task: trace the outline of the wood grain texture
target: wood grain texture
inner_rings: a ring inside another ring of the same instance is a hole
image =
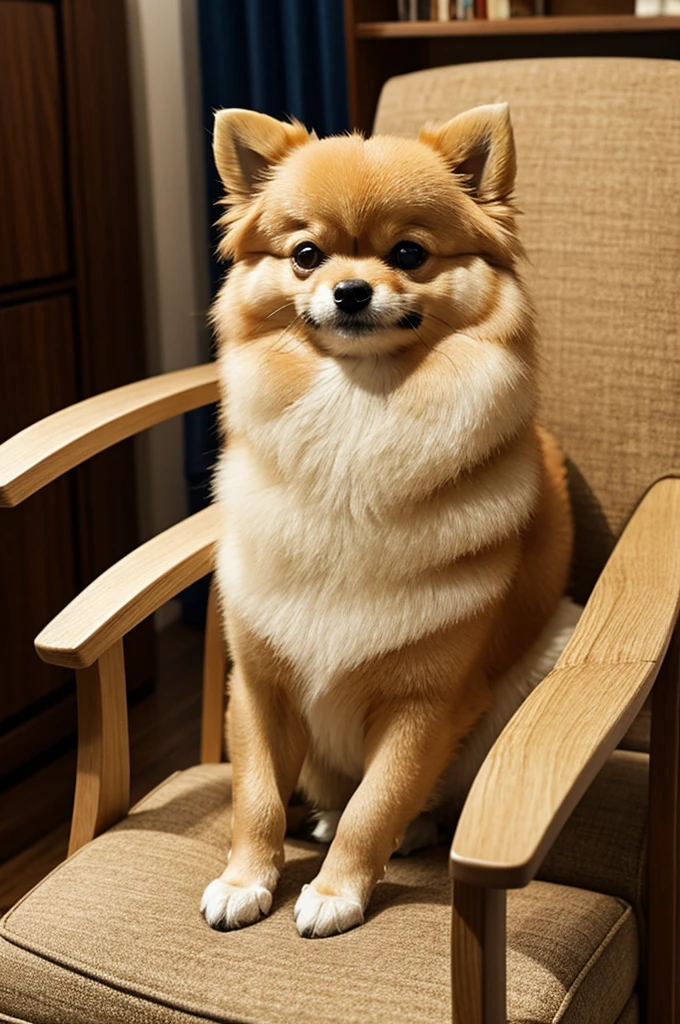
[[[127,37],[127,6],[125,0],[108,0],[94,4],[87,0],[60,0],[62,37],[68,118],[72,127],[68,139],[72,200],[74,256],[78,280],[78,308],[81,331],[81,366],[82,398],[87,398],[146,377],[143,288],[137,203],[137,185]]]
[[[37,420],[79,400],[146,377],[142,286],[138,254],[135,164],[127,71],[126,0],[40,0],[0,0],[0,381],[0,443]],[[0,728],[12,762],[0,761],[0,771],[13,769],[12,781],[31,771],[39,787],[75,727],[74,673],[42,664],[35,656],[33,637],[84,585],[138,544],[133,441],[127,440],[102,453],[16,509],[0,516],[0,646],[5,652],[0,700]],[[130,688],[151,681],[154,672],[152,622],[146,621],[126,639],[127,677]],[[38,828],[49,828],[60,808],[37,800],[32,820],[11,817],[11,842],[17,844],[34,840]]]
[[[203,646],[203,630],[174,623],[156,636],[158,669],[155,685],[151,691],[132,699],[128,710],[130,745],[130,800],[132,805],[173,772],[195,765],[199,759]],[[67,750],[39,771],[0,792],[0,863],[0,905],[1,915],[57,865],[67,854],[76,772],[76,747]],[[52,837],[42,838],[49,828]]]
[[[587,664],[635,663],[660,660],[667,649],[680,606],[680,478],[670,477],[659,481],[648,491],[633,514],[594,588],[574,634],[557,663],[558,668]]]
[[[211,571],[213,562],[213,551],[221,523],[218,505],[211,506],[180,522],[133,551],[101,575],[83,591],[44,628],[34,642],[38,654],[45,662],[78,669],[86,668],[138,624],[185,588]]]
[[[664,479],[647,492],[622,535],[599,580],[574,635],[554,669],[524,703],[498,739],[473,784],[458,825],[451,852],[453,878],[472,884],[509,888],[527,885],[574,807],[638,713],[658,673],[677,618],[680,590],[680,479]]]
[[[633,15],[607,15],[609,16],[547,17],[515,18],[504,20],[485,20],[481,19],[466,21],[363,22],[356,25],[356,36],[360,39],[440,38],[458,36],[529,35],[552,35],[600,33],[629,33],[663,31],[680,31],[680,17],[674,16],[656,17],[637,17]]]
[[[348,97],[348,109],[351,126],[360,128],[370,134],[373,114],[382,82],[387,78],[382,67],[378,73],[380,79],[372,90],[367,80],[369,76],[375,78],[374,66],[366,66],[361,45],[358,41],[358,28],[361,23],[376,23],[383,24],[389,21],[396,13],[394,0],[345,0],[344,5],[345,48]],[[382,65],[381,54],[373,53],[373,62]],[[357,88],[360,81],[363,88]],[[408,70],[408,66],[403,66],[403,70]],[[366,96],[367,91],[371,94]]]
[[[65,472],[121,440],[174,416],[217,400],[217,372],[214,364],[210,363],[132,383],[85,400],[29,426],[0,446],[0,507],[13,507]]]
[[[119,639],[102,654],[96,664],[77,673],[79,744],[75,796],[68,851],[70,855],[86,843],[124,817],[129,808],[130,773],[129,762],[129,742],[123,640]]]
[[[65,821],[70,821],[73,805],[76,770],[76,747],[70,747],[67,751],[47,759],[45,763],[32,765],[33,769],[15,782],[5,779],[0,787],[0,860],[15,857],[30,844],[35,843],[43,835]],[[74,695],[73,711],[74,719],[74,736],[77,728],[77,714]]]
[[[648,877],[648,953],[646,961],[647,1021],[667,1021],[671,1024],[680,1024],[680,695],[680,626],[676,626],[673,639],[653,691],[650,756]]]
[[[59,17],[66,109],[72,261],[76,274],[77,339],[79,399],[88,399],[147,377],[143,288],[141,269],[133,124],[128,62],[126,0],[108,0],[94,4],[86,0],[59,0]],[[78,539],[79,587],[85,586],[139,543],[134,443],[125,439],[94,456],[74,472],[76,496],[74,504],[74,530]],[[126,667],[129,690],[150,680],[154,673],[153,623],[145,621],[126,640]]]
[[[356,0],[344,0],[344,23],[347,94],[348,111],[351,125],[357,125],[358,121],[357,75],[356,70]]]
[[[0,194],[2,198],[2,243],[0,247],[0,288],[37,279],[65,274],[69,269],[68,236],[65,200],[66,188],[63,128],[63,98],[61,89],[57,17],[54,5],[45,3],[1,3],[0,8]]]
[[[77,732],[77,720],[75,682],[72,671],[60,669],[61,674],[65,677],[66,685],[58,689],[56,697],[51,695],[43,702],[30,706],[30,712],[19,716],[14,725],[0,733],[0,822],[3,821],[2,797],[5,790],[7,777],[21,777],[23,767],[31,756],[35,757],[37,752],[45,752],[51,748],[61,748],[74,740]],[[44,668],[36,657],[32,641],[30,651],[34,668]],[[2,841],[2,825],[0,825],[0,849],[4,849]]]
[[[9,718],[25,711],[66,683],[71,674],[39,664],[34,654],[33,637],[77,592],[76,559],[78,540],[73,531],[70,481],[63,479],[53,483],[23,507],[0,514],[0,646],[3,651],[2,682],[0,693],[0,724],[9,726]],[[0,309],[0,443],[38,419],[51,414],[76,400],[72,302],[68,295]],[[35,756],[50,738],[35,735],[27,740],[23,761]],[[10,767],[0,760],[0,775]],[[4,233],[0,208],[0,237]]]
[[[202,763],[219,763],[224,759],[227,661],[225,644],[218,599],[216,581],[212,579],[209,593],[206,622],[204,649],[200,759]]]
[[[452,904],[452,950],[451,963],[452,985],[452,1024],[506,1024],[506,891],[480,888],[454,880]]]

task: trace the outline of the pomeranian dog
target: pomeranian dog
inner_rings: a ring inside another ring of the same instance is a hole
[[[227,725],[233,782],[233,842],[226,870],[205,891],[201,908],[210,926],[227,930],[250,924],[269,912],[282,865],[287,803],[295,790],[338,825],[320,872],[299,896],[294,915],[301,936],[335,935],[361,923],[373,889],[411,822],[438,801],[438,784],[464,738],[493,702],[493,683],[524,654],[555,611],[568,579],[572,530],[562,457],[555,442],[537,423],[537,364],[534,316],[517,269],[522,254],[512,197],[517,160],[507,105],[471,109],[438,128],[423,128],[418,140],[357,134],[320,140],[302,126],[244,110],[221,110],[215,119],[214,152],[226,193],[221,254],[234,262],[212,312],[218,335],[223,422],[227,439],[215,482],[224,517],[216,573],[233,664]]]

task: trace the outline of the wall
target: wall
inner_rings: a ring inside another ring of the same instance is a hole
[[[139,191],[147,328],[147,364],[150,375],[190,366],[207,359],[209,342],[205,319],[209,293],[208,270],[208,228],[206,223],[200,97],[199,60],[195,0],[127,0]],[[184,478],[182,420],[178,418],[151,430],[138,441],[138,458],[141,532],[146,539],[187,515],[186,486]],[[157,616],[157,626],[167,624],[177,613],[176,602]]]

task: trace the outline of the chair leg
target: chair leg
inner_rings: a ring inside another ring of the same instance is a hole
[[[223,760],[225,727],[224,722],[226,703],[226,676],[227,670],[225,646],[218,603],[216,583],[213,576],[209,592],[204,649],[200,763],[218,763]]]
[[[91,666],[76,673],[78,713],[78,753],[75,797],[68,851],[69,856],[86,843],[124,817],[129,808],[129,743],[123,642],[121,638]]]
[[[649,819],[650,825],[648,866],[649,920],[647,967],[647,1023],[680,1024],[680,881],[679,877],[680,779],[680,627],[676,626],[666,657],[653,689],[650,765]]]
[[[452,911],[452,996],[453,1024],[506,1024],[506,890],[488,889],[469,885],[454,880]]]

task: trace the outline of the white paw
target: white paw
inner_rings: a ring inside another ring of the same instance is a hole
[[[269,912],[272,902],[272,893],[263,886],[257,885],[246,887],[231,886],[220,879],[216,879],[208,885],[203,894],[200,908],[208,924],[213,928],[220,930],[232,930],[254,923]]]
[[[311,839],[317,842],[326,844],[332,842],[335,836],[342,812],[338,811],[325,811],[318,813],[317,819],[314,827],[311,833]]]
[[[299,934],[303,937],[314,938],[332,936],[346,931],[364,922],[363,908],[359,902],[342,897],[319,894],[311,885],[304,885],[294,909],[294,916]]]
[[[410,822],[400,844],[395,853],[401,856],[406,856],[417,850],[437,845],[438,839],[438,828],[434,817],[428,814],[422,814]]]

